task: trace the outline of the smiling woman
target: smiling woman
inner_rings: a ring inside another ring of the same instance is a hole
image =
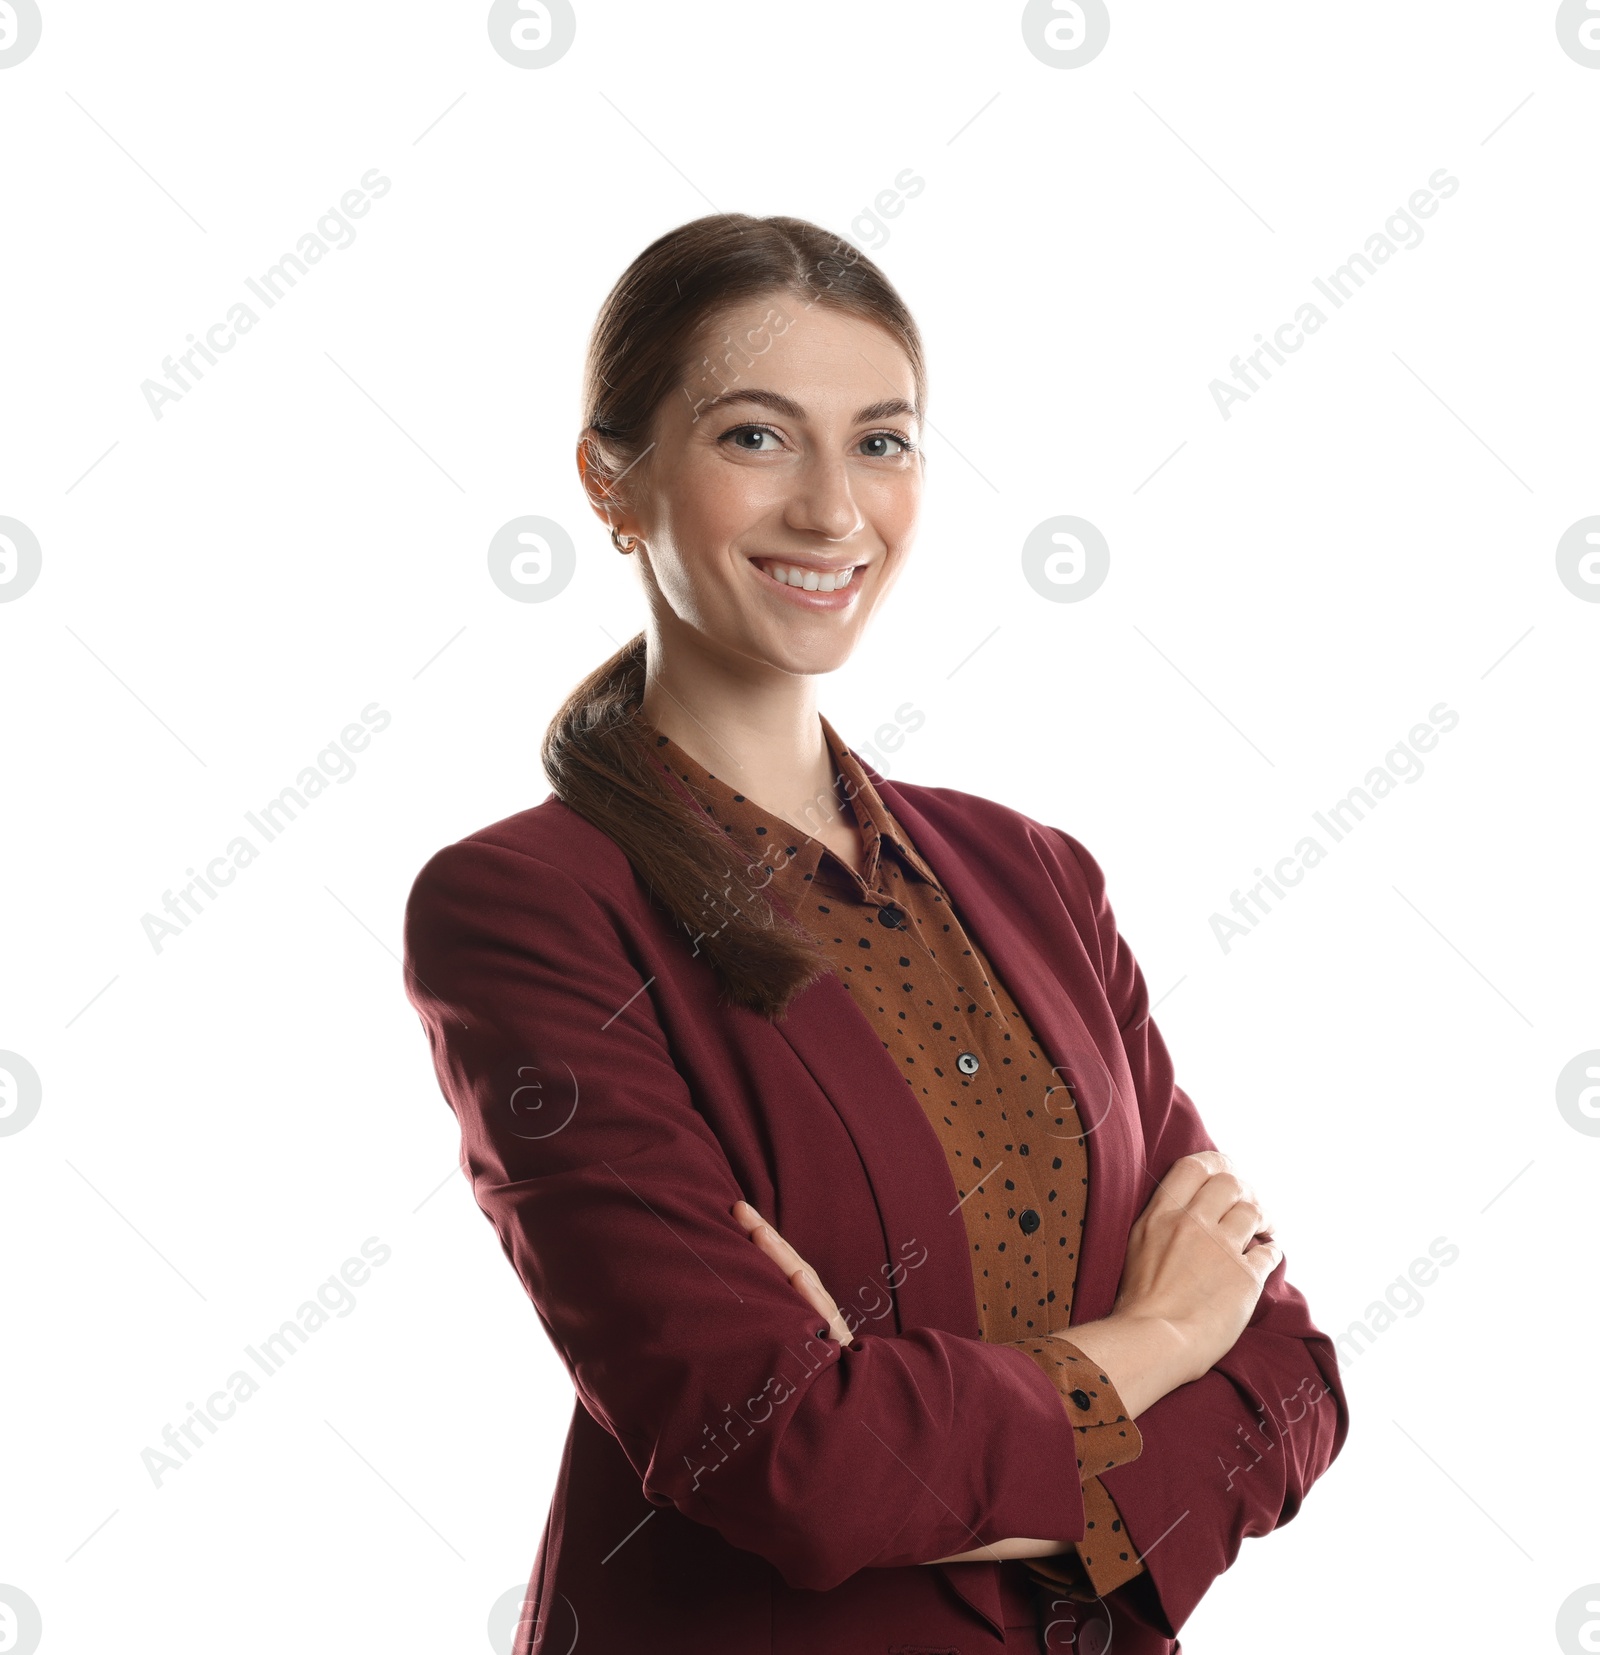
[[[572,1379],[578,1399],[514,1651],[721,1652],[1105,1649],[1176,1652],[1176,1632],[1243,1541],[1288,1521],[1343,1443],[1348,1419],[1333,1348],[1286,1277],[1273,1223],[1180,1089],[1094,856],[1072,835],[975,794],[886,780],[817,709],[816,682],[848,661],[911,556],[923,490],[924,359],[916,323],[883,273],[848,245],[803,220],[720,214],[679,227],[643,251],[608,296],[590,342],[578,471],[617,551],[637,557],[646,627],[574,689],[545,734],[546,800],[439,851],[417,877],[406,916],[406,982],[462,1133],[462,1165]]]

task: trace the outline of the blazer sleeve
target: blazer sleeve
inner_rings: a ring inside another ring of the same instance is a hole
[[[1287,1281],[1282,1259],[1266,1283],[1250,1322],[1231,1350],[1199,1379],[1170,1392],[1137,1417],[1144,1448],[1137,1458],[1101,1473],[1145,1562],[1169,1635],[1175,1636],[1213,1580],[1234,1562],[1244,1537],[1264,1535],[1296,1515],[1307,1491],[1342,1448],[1348,1429],[1348,1410],[1332,1341],[1312,1321],[1305,1298]],[[1118,931],[1101,868],[1080,842],[1056,828],[1080,866],[1087,891],[1089,929],[1084,936],[1117,1022],[1138,1097],[1150,1194],[1175,1161],[1188,1153],[1216,1148],[1193,1102],[1175,1081],[1173,1064],[1153,1019],[1142,971]]]
[[[820,1335],[815,1315],[741,1228],[729,1209],[745,1193],[673,1059],[633,945],[577,880],[530,855],[473,838],[441,850],[418,875],[406,908],[404,982],[427,1033],[440,1085],[460,1124],[462,1167],[589,1414],[615,1437],[652,1505],[671,1508],[768,1560],[791,1586],[826,1591],[864,1567],[921,1564],[1013,1535],[1074,1541],[1085,1534],[1075,1432],[1054,1384],[1023,1351],[931,1328],[857,1336],[847,1347]]]

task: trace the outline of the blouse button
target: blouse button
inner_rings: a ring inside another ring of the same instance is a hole
[[[904,911],[895,904],[891,903],[879,908],[877,916],[879,924],[888,928],[903,928],[906,923],[906,917]]]
[[[1070,1399],[1081,1411],[1087,1411],[1091,1405],[1091,1400],[1088,1394],[1082,1389],[1076,1389],[1069,1393]]]
[[[1042,1221],[1037,1211],[1031,1208],[1026,1208],[1019,1214],[1018,1219],[1019,1226],[1024,1234],[1030,1234],[1039,1228]]]
[[[976,1073],[980,1067],[980,1061],[976,1055],[970,1052],[963,1052],[958,1056],[957,1067],[963,1074],[970,1075]]]

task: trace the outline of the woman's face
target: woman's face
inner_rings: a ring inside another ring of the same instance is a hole
[[[782,292],[722,312],[699,340],[688,382],[656,411],[654,447],[621,483],[628,510],[612,513],[620,530],[642,538],[643,575],[659,635],[667,642],[687,627],[720,653],[801,675],[834,670],[848,658],[908,557],[917,522],[923,478],[913,367],[896,339],[878,325]],[[788,570],[786,585],[773,571]]]

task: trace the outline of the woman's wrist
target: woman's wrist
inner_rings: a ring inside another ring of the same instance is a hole
[[[1192,1346],[1180,1328],[1166,1318],[1119,1311],[1099,1321],[1062,1329],[1050,1335],[1069,1342],[1098,1365],[1135,1419],[1156,1401],[1194,1377]]]

